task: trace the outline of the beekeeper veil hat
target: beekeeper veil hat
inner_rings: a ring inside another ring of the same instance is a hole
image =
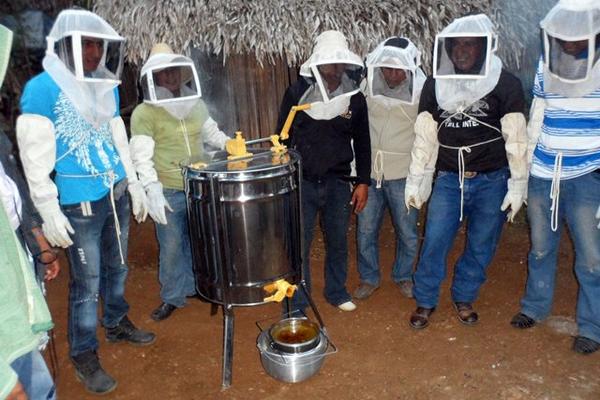
[[[188,57],[174,53],[168,45],[163,43],[158,43],[152,49],[148,59],[141,69],[141,83],[143,94],[144,102],[164,108],[174,117],[178,119],[185,119],[192,109],[198,103],[201,93],[197,71],[193,61]]]
[[[392,106],[396,104],[414,104],[418,99],[426,78],[420,67],[420,61],[421,53],[409,39],[402,37],[391,37],[380,43],[366,58],[367,74],[367,95],[372,99],[388,106]]]
[[[600,0],[560,0],[549,12],[541,22],[542,35],[544,54],[544,91],[560,94],[569,97],[579,97],[592,92],[600,87]]]
[[[450,112],[465,109],[492,91],[498,83],[502,68],[502,62],[495,54],[497,47],[497,36],[491,21],[484,13],[460,18],[455,20],[437,35],[434,47],[434,63],[433,68],[436,81],[436,98],[441,108]]]
[[[313,119],[332,119],[345,112],[348,108],[351,96],[359,92],[359,85],[363,76],[364,66],[360,57],[349,49],[346,38],[341,32],[332,30],[321,33],[316,39],[312,54],[306,62],[300,67],[300,75],[309,81],[310,86],[301,98],[300,103],[311,103],[312,107],[306,111]]]
[[[86,121],[97,127],[113,118],[116,111],[116,102],[113,89],[119,85],[123,62],[124,38],[118,35],[116,31],[103,19],[89,10],[64,10],[58,15],[52,28],[47,38],[47,48],[43,63],[44,68]]]

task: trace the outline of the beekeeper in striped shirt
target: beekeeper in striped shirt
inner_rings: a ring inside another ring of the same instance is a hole
[[[559,245],[563,221],[568,225],[575,251],[575,272],[579,285],[577,308],[578,335],[574,339],[573,350],[586,355],[600,349],[600,228],[596,219],[600,217],[600,3],[596,0],[560,0],[541,22],[544,53],[535,78],[533,101],[528,129],[530,174],[528,192],[532,247],[529,254],[528,277],[525,294],[521,301],[521,311],[512,318],[511,325],[523,329],[531,327],[550,314],[554,289]]]

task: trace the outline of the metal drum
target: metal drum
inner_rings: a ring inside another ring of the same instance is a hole
[[[224,305],[243,306],[262,304],[266,294],[263,289],[265,285],[282,278],[291,283],[299,283],[301,278],[301,258],[300,175],[299,154],[293,151],[278,155],[268,151],[254,153],[251,157],[231,161],[223,158],[218,158],[205,166],[187,165],[184,169],[189,225],[193,262],[197,287],[200,294],[211,302]]]

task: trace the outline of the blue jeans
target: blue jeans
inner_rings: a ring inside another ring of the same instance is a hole
[[[413,267],[417,252],[418,239],[417,226],[418,210],[411,208],[408,212],[404,203],[404,195],[406,179],[384,180],[381,188],[377,189],[373,179],[368,192],[368,201],[366,207],[358,216],[357,236],[358,264],[358,270],[361,282],[376,286],[380,285],[379,251],[379,234],[386,208],[389,208],[396,235],[396,256],[392,271],[392,281],[397,282],[412,280]]]
[[[55,386],[51,376],[41,353],[36,349],[19,357],[11,363],[11,368],[16,372],[19,381],[23,387],[29,399],[34,400],[52,400],[56,399],[56,395]]]
[[[124,297],[125,283],[128,271],[127,265],[121,262],[113,208],[108,194],[101,199],[90,203],[91,216],[86,206],[82,208],[81,204],[62,206],[63,211],[76,233],[72,234],[73,245],[67,249],[70,265],[68,334],[70,346],[70,355],[74,356],[89,350],[95,350],[99,347],[96,335],[98,298],[101,297],[103,309],[102,322],[104,327],[115,327],[128,312],[129,306]],[[125,179],[115,186],[115,206],[121,231],[120,239],[123,256],[127,258],[127,253],[130,211]]]
[[[348,266],[348,251],[347,234],[349,225],[351,192],[350,184],[334,177],[329,177],[315,181],[302,180],[302,209],[304,236],[302,269],[304,278],[310,291],[311,284],[310,267],[310,250],[318,214],[320,213],[325,243],[325,280],[324,297],[330,304],[337,306],[352,299],[346,288],[346,282]],[[297,292],[292,299],[292,308],[303,310],[308,306],[307,300],[302,293]]]
[[[160,296],[163,302],[178,307],[183,307],[186,302],[186,296],[195,295],[195,283],[191,255],[189,232],[185,191],[164,188],[163,192],[173,211],[166,210],[167,225],[155,223],[157,237],[159,244],[159,280],[161,285]]]
[[[473,302],[477,299],[479,290],[486,278],[486,271],[495,253],[506,216],[500,209],[503,200],[507,192],[508,168],[503,168],[489,173],[479,173],[474,178],[464,180],[464,217],[466,221],[466,246],[455,267],[451,295],[454,302]],[[438,305],[440,286],[447,273],[446,260],[460,226],[460,192],[458,174],[440,170],[436,179],[428,209],[424,241],[420,259],[415,274],[415,284],[413,292],[418,306],[432,308]]]
[[[600,173],[594,172],[577,178],[561,181],[560,186],[559,218],[567,223],[575,249],[575,272],[579,285],[579,291],[577,303],[577,321],[580,335],[600,343],[600,231],[597,227],[595,213],[600,202]],[[558,255],[562,224],[556,232],[551,231],[551,202],[549,195],[552,181],[530,177],[528,192],[528,213],[530,225],[532,246],[528,258],[528,276],[525,295],[521,301],[521,312],[538,321],[550,315],[554,291]]]

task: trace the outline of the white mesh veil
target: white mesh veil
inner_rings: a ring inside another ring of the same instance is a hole
[[[420,67],[420,53],[416,47],[410,40],[400,37],[391,37],[382,42],[366,57],[367,75],[367,93],[369,97],[387,106],[392,106],[398,104],[414,104],[419,96],[426,78]],[[398,84],[391,84],[386,78],[384,72],[386,68],[404,71],[405,79]]]
[[[342,33],[337,31],[325,31],[316,38],[313,52],[309,58],[300,68],[300,75],[306,78],[311,84],[300,100],[301,103],[311,103],[311,109],[304,111],[315,119],[325,120],[334,118],[343,113],[348,108],[351,96],[359,91],[359,85],[363,75],[363,64],[361,58],[349,50],[346,39]],[[326,70],[334,69],[340,84],[333,90],[328,87],[326,74]]]
[[[569,97],[579,97],[592,92],[600,87],[600,0],[560,0],[549,12],[541,22],[544,53],[544,89],[549,92],[557,93]]]
[[[436,95],[439,106],[443,109],[452,113],[466,108],[492,91],[498,83],[502,68],[502,61],[495,55],[497,36],[491,21],[485,14],[479,14],[456,19],[436,36],[436,42],[434,48],[434,71]],[[481,42],[481,51],[480,58],[474,65],[472,71],[461,71],[457,66],[457,60],[453,60],[452,43],[459,38],[474,38]]]
[[[199,100],[201,96],[201,91],[197,72],[193,61],[189,58],[185,56],[173,53],[171,49],[166,45],[161,43],[154,46],[148,59],[141,69],[141,83],[143,92],[144,102],[158,106],[163,108],[173,116],[178,119],[185,119]],[[159,78],[159,74],[165,70],[178,71],[178,90],[174,91],[160,85]]]
[[[47,51],[42,63],[44,68],[86,121],[97,127],[113,118],[116,111],[116,103],[113,91],[119,85],[122,62],[122,45],[125,41],[109,24],[96,14],[83,10],[65,10],[59,14],[47,38]],[[95,71],[89,72],[84,71],[81,48],[82,38],[94,38],[102,42],[103,53]],[[66,39],[71,45],[68,53],[57,54],[57,51],[67,50],[68,46],[59,47],[55,45]],[[118,49],[117,54],[109,54],[109,48]],[[113,48],[108,44],[117,44]]]

